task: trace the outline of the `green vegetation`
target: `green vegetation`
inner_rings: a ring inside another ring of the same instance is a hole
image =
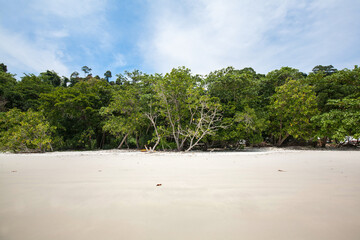
[[[312,86],[307,85],[300,81],[290,80],[276,89],[275,94],[271,97],[270,112],[270,128],[274,134],[275,139],[278,146],[281,146],[284,141],[290,136],[294,137],[296,139],[300,138],[306,140],[311,140],[315,136],[313,132],[314,126],[310,120],[313,117],[318,114],[318,112],[315,93]]]
[[[52,141],[51,134],[54,129],[40,112],[35,112],[31,109],[25,112],[21,112],[18,108],[14,108],[7,112],[2,112],[0,116],[0,134],[0,146],[1,146],[0,150],[10,150],[16,152],[43,152],[49,150],[53,150],[51,145]]]
[[[360,68],[338,70],[331,66],[317,66],[307,75],[294,68],[286,67],[272,71],[265,75],[257,73],[251,68],[237,69],[230,67],[209,73],[207,76],[194,75],[185,67],[176,68],[165,74],[146,74],[137,70],[116,75],[116,80],[109,69],[101,77],[91,75],[92,68],[82,66],[83,77],[76,71],[68,77],[60,77],[56,72],[48,70],[37,75],[27,73],[18,81],[8,70],[6,64],[0,64],[0,150],[18,152],[38,152],[74,149],[78,150],[89,149],[130,148],[147,149],[151,151],[156,149],[186,151],[216,147],[231,149],[268,144],[277,146],[307,144],[323,147],[329,142],[336,144],[346,144],[350,138],[360,139]]]

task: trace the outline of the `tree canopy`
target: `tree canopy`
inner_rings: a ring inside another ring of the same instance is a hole
[[[0,136],[1,150],[21,152],[75,149],[136,148],[152,151],[156,149],[184,151],[212,148],[238,149],[246,146],[254,146],[271,144],[277,146],[292,144],[317,144],[323,147],[330,142],[334,144],[359,143],[351,139],[360,139],[360,69],[356,66],[352,69],[337,70],[331,65],[327,66],[317,65],[308,75],[292,67],[283,67],[261,75],[251,68],[238,69],[230,67],[214,71],[205,76],[193,74],[190,69],[183,67],[175,68],[164,74],[147,74],[137,70],[116,74],[116,79],[112,79],[111,70],[106,71],[103,78],[91,75],[92,68],[85,66],[80,69],[86,74],[83,78],[76,70],[68,77],[58,75],[55,71],[47,70],[38,75],[26,74],[18,80],[9,72],[5,64],[0,64]]]

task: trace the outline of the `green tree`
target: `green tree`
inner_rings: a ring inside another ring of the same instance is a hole
[[[325,66],[321,65],[319,65],[315,66],[312,70],[313,73],[323,72],[325,75],[326,76],[330,75],[337,72],[339,70],[335,69],[332,65]]]
[[[104,129],[113,135],[122,138],[122,139],[118,147],[120,149],[129,137],[133,137],[136,142],[136,146],[139,148],[147,147],[151,142],[155,144],[149,150],[154,150],[160,141],[160,134],[158,130],[158,119],[159,115],[157,111],[158,107],[155,97],[154,86],[153,88],[154,82],[158,79],[158,75],[153,76],[144,74],[136,70],[132,72],[125,72],[125,75],[120,75],[123,80],[121,85],[116,87],[118,89],[113,92],[113,96],[110,105],[101,109],[101,114],[106,118],[104,122]]]
[[[277,145],[281,146],[283,143],[290,135],[295,138],[301,138],[305,140],[308,140],[314,137],[314,127],[310,119],[318,113],[315,91],[314,93],[313,88],[299,81],[294,80],[290,80],[276,89],[276,93],[272,96],[271,101],[270,110],[271,130],[276,138]]]
[[[51,142],[52,144],[51,134],[54,129],[50,125],[45,119],[43,115],[39,112],[35,112],[30,109],[26,112],[22,112],[18,109],[15,108],[5,113],[1,113],[0,118],[0,132],[1,130],[0,138],[0,145],[2,151],[24,152],[44,152],[52,149]]]
[[[105,72],[104,75],[107,82],[109,82],[109,80],[112,76],[112,74],[110,70],[109,70]]]
[[[131,72],[127,71],[125,71],[124,74],[117,74],[116,84],[119,85],[135,84],[143,79],[144,75],[141,71],[137,70],[135,70]]]
[[[301,72],[297,69],[296,69],[289,67],[283,67],[280,69],[274,70],[268,73],[265,77],[261,79],[261,83],[260,85],[261,87],[259,91],[259,95],[261,98],[261,103],[263,107],[267,106],[270,104],[270,100],[271,96],[276,93],[275,92],[276,88],[281,86],[286,83],[289,79],[296,80],[301,80],[305,79],[306,75],[306,74]]]
[[[32,109],[37,110],[41,103],[40,96],[41,94],[50,92],[55,88],[49,83],[45,82],[40,78],[32,74],[26,75],[21,78],[21,81],[16,84],[14,90],[14,94],[12,102],[13,102],[13,107],[16,107],[24,111],[26,111],[31,108]]]
[[[353,137],[356,139],[360,138],[360,97],[355,98],[346,98],[339,100],[329,100],[328,105],[332,105],[332,109],[328,112],[323,113],[313,117],[312,121],[315,125],[317,130],[316,134],[320,141],[321,146],[324,147],[327,140],[332,139],[338,142],[344,141],[348,137]]]
[[[103,134],[101,122],[102,122],[102,118],[99,113],[100,108],[109,104],[111,93],[111,87],[107,82],[99,80],[93,78],[88,81],[82,81],[76,84],[72,87],[65,88],[61,87],[56,88],[53,92],[41,95],[42,108],[47,118],[52,125],[57,127],[57,135],[62,137],[64,142],[64,146],[57,146],[58,148],[73,149],[93,149],[100,146],[103,141]]]
[[[246,144],[250,144],[260,142],[262,139],[261,135],[264,128],[260,123],[264,123],[266,117],[259,101],[258,93],[260,89],[260,79],[264,76],[256,73],[252,68],[245,68],[241,70],[237,70],[232,67],[228,67],[228,68],[213,72],[208,75],[206,80],[208,92],[211,96],[219,98],[222,106],[222,112],[223,116],[222,125],[226,126],[226,128],[221,128],[212,139],[216,142],[220,142],[224,146],[238,146],[240,140],[246,140]]]
[[[68,83],[71,83],[70,79],[66,77],[63,76],[61,82],[61,86],[64,87],[68,87]]]
[[[236,113],[232,122],[234,127],[234,131],[231,136],[236,136],[238,140],[245,140],[247,145],[259,143],[263,141],[262,132],[266,130],[266,127],[268,123],[268,119],[263,115],[265,113],[260,113],[253,108],[246,106],[243,111],[236,112]]]
[[[7,70],[7,66],[3,63],[1,63],[0,66],[0,72],[5,72],[6,74]]]
[[[89,75],[91,73],[92,69],[86,66],[83,66],[82,69],[83,73],[84,71],[85,77]]]
[[[13,75],[9,73],[2,71],[0,71],[0,111],[4,111],[8,108],[12,108],[13,106],[13,102],[15,98],[16,94],[15,90],[17,82]]]
[[[329,100],[339,100],[351,95],[355,94],[360,92],[360,68],[355,67],[353,70],[344,69],[335,73],[328,75],[321,71],[317,73],[311,73],[306,80],[309,84],[313,86],[317,96],[318,106],[319,110],[323,113],[328,112],[333,109],[333,105],[329,105],[327,104]]]
[[[138,143],[138,138],[144,126],[149,125],[146,121],[146,116],[143,114],[142,109],[143,106],[139,103],[141,96],[141,91],[142,89],[137,86],[132,85],[128,85],[125,87],[117,90],[113,92],[113,96],[111,102],[108,107],[103,107],[101,110],[101,114],[107,119],[104,123],[103,129],[113,135],[118,137],[122,136],[122,140],[118,148],[121,148],[128,136],[135,135],[136,142],[138,148],[140,147]]]
[[[199,143],[205,136],[213,134],[219,127],[218,123],[221,118],[219,114],[221,108],[216,99],[206,96],[202,79],[198,76],[192,76],[190,70],[184,67],[174,69],[163,77],[159,78],[155,83],[156,98],[158,99],[160,105],[159,110],[160,115],[164,118],[165,124],[163,129],[166,136],[172,138],[175,142],[177,151],[183,151],[186,145],[188,146],[187,150],[189,150]]]
[[[73,72],[70,76],[70,86],[73,86],[80,81],[79,73],[77,71]]]
[[[55,87],[57,87],[61,85],[61,79],[55,71],[50,71],[48,70],[45,72],[40,73],[39,78],[44,82],[53,85]]]

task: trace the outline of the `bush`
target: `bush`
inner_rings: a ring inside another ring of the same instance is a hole
[[[7,112],[1,113],[0,118],[0,134],[0,150],[4,151],[21,152],[44,152],[52,149],[51,144],[52,142],[51,137],[51,133],[53,129],[50,125],[45,119],[41,112],[36,112],[30,109],[26,112],[22,112],[18,109],[14,108]]]

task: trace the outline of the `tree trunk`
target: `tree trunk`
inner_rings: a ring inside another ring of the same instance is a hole
[[[137,133],[136,136],[135,135],[137,149],[140,149],[139,142],[139,138]]]
[[[156,121],[155,123],[156,119],[155,121],[156,116],[155,118],[151,113],[149,114],[145,114],[151,122],[154,128],[154,130],[156,134],[157,138],[157,140],[155,144],[152,148],[150,146],[150,151],[154,151],[159,143],[160,143],[160,139],[161,139],[159,134],[157,130]],[[145,144],[146,149],[148,150],[146,146]]]
[[[280,147],[283,143],[290,135],[287,133],[286,134],[283,138],[280,137],[278,141],[277,146]]]
[[[103,149],[105,141],[105,136],[106,138],[105,133],[106,132],[103,132],[102,139],[101,138],[100,148]]]
[[[121,149],[121,148],[124,143],[126,139],[129,134],[128,132],[124,137],[121,142],[117,148],[120,149]]]
[[[320,141],[320,146],[321,148],[325,148],[326,147],[326,143],[328,139],[327,137],[323,137],[325,138],[320,138],[319,143]]]

